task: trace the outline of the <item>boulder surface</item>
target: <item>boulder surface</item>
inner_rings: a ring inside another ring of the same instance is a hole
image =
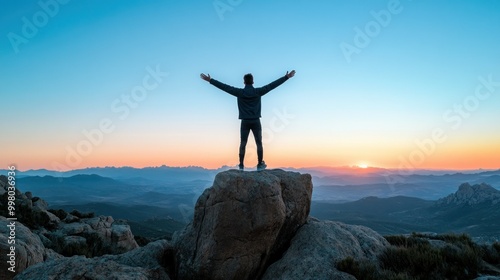
[[[283,252],[299,227],[305,223],[309,214],[312,190],[311,175],[279,170],[273,170],[257,172],[243,172],[235,170],[230,170],[217,174],[213,186],[205,190],[196,203],[193,222],[174,236],[174,246],[177,251],[176,257],[178,266],[177,271],[178,279],[254,279],[260,277],[264,272],[269,263],[280,257]]]
[[[336,263],[345,258],[351,257],[357,260],[367,259],[376,262],[378,256],[389,244],[382,236],[367,227],[354,225],[348,225],[343,223],[330,221],[320,221],[313,218],[309,218],[308,222],[300,228],[295,236],[292,240],[288,249],[282,258],[270,266],[265,273],[262,279],[351,279],[355,280],[356,278],[349,274],[340,271],[336,269]]]

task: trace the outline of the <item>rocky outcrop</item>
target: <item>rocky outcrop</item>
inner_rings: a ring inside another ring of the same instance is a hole
[[[292,240],[288,249],[281,259],[271,265],[265,273],[262,279],[355,279],[352,275],[339,271],[335,268],[335,264],[339,261],[347,257],[351,257],[358,260],[367,259],[367,260],[376,261],[378,256],[389,244],[384,238],[372,230],[362,226],[349,225],[338,222],[326,221],[319,221],[311,217],[306,224],[302,226]]]
[[[15,217],[26,226],[31,229],[42,227],[52,229],[56,228],[60,221],[58,217],[48,211],[47,210],[47,203],[38,197],[32,197],[31,193],[24,194],[16,188],[14,194],[16,207],[15,208]],[[7,187],[8,189],[7,178],[4,176],[0,176],[0,215],[5,217],[9,216],[7,210],[8,198]]]
[[[7,190],[8,178],[4,175],[0,175],[0,196],[5,195],[3,194],[7,192]]]
[[[500,203],[500,191],[487,184],[483,183],[482,184],[470,185],[469,183],[465,183],[460,185],[458,191],[443,198],[437,201],[437,205],[475,205],[483,203],[487,203],[496,204]]]
[[[0,279],[12,279],[13,276],[31,266],[50,258],[56,258],[57,253],[55,253],[46,249],[38,236],[34,234],[26,227],[22,223],[7,220],[4,216],[0,216],[0,253],[1,251],[0,258],[1,267],[0,274]],[[14,265],[14,269],[10,270],[7,269],[13,265]],[[14,252],[11,251],[11,245],[15,248]]]
[[[174,235],[174,246],[177,251],[177,273],[179,279],[255,279],[261,275],[269,263],[279,256],[283,252],[298,228],[304,224],[309,214],[312,189],[311,175],[275,170],[257,172],[242,172],[234,170],[230,170],[217,174],[212,187],[205,190],[196,203],[193,222],[183,231]]]
[[[36,230],[46,247],[52,248],[66,256],[79,255],[84,255],[88,257],[100,256],[106,254],[118,254],[126,252],[139,247],[134,238],[129,226],[120,221],[116,221],[110,216],[100,216],[98,217],[79,219],[78,222],[67,223],[61,222],[56,230],[49,231],[45,230]]]
[[[87,258],[83,256],[77,256],[51,260],[32,266],[16,277],[17,280],[46,279],[134,279],[170,279],[167,273],[167,269],[164,267],[166,263],[172,263],[172,248],[167,240],[160,240],[155,242],[150,243],[144,247],[136,249],[120,255],[110,255],[94,258]]]
[[[47,202],[38,197],[34,197],[31,192],[23,193],[16,188],[15,194],[16,212],[17,224],[24,226],[39,237],[45,248],[52,249],[61,254],[66,256],[79,255],[84,255],[88,257],[98,256],[106,254],[118,254],[126,252],[138,247],[130,228],[127,224],[122,221],[115,221],[112,217],[108,216],[93,217],[93,215],[85,215],[76,211],[71,214],[61,210],[49,210]],[[0,176],[0,215],[6,217],[8,216],[6,204],[8,203],[7,192],[7,178],[4,176]],[[3,242],[1,246],[6,246]]]

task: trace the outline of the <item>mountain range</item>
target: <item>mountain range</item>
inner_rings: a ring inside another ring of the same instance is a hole
[[[348,223],[367,226],[384,235],[418,232],[453,233],[466,233],[473,237],[477,242],[486,243],[500,240],[500,191],[485,183],[473,185],[465,183],[458,187],[456,192],[436,201],[425,200],[418,198],[401,196],[386,198],[368,197],[352,202],[334,204],[322,202],[313,202],[310,214],[321,219],[336,220]]]
[[[492,171],[449,172],[443,171],[420,171],[414,174],[400,175],[390,170],[375,168],[342,167],[340,168],[292,169],[290,170],[311,173],[314,185],[311,214],[319,218],[369,226],[383,234],[390,234],[428,231],[432,232],[453,231],[469,233],[477,238],[488,240],[496,237],[500,229],[493,219],[498,216],[498,210],[486,202],[472,205],[466,204],[452,205],[452,201],[482,201],[471,195],[471,191],[476,189],[475,185],[484,186],[479,188],[479,193],[495,193],[500,185],[500,170]],[[191,221],[196,200],[206,188],[211,187],[215,174],[221,169],[213,170],[196,167],[179,168],[163,166],[139,169],[128,167],[90,168],[70,171],[61,173],[47,170],[31,170],[18,173],[17,184],[23,190],[30,191],[46,200],[51,208],[69,211],[76,209],[101,215],[111,215],[120,219],[128,219],[133,230],[144,229],[139,235],[158,237],[173,232],[172,228],[179,228]],[[156,221],[157,227],[151,227],[151,220],[163,217]]]

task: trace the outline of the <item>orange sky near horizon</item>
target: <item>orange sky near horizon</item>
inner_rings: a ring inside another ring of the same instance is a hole
[[[300,129],[309,129],[306,125],[302,126],[300,122],[294,122],[278,133],[264,138],[264,159],[270,168],[282,167],[345,166],[365,165],[391,169],[448,169],[457,170],[486,169],[500,169],[500,133],[492,132],[487,136],[477,137],[474,126],[462,128],[459,132],[448,132],[443,143],[429,142],[431,132],[398,134],[396,130],[377,134],[361,131],[343,131],[339,127],[337,135],[326,134],[317,138],[315,132],[299,133]],[[11,164],[15,164],[19,170],[38,169],[59,170],[63,171],[91,167],[120,166],[145,167],[166,165],[171,166],[198,166],[213,169],[226,165],[235,166],[238,162],[239,130],[239,121],[230,119],[213,131],[202,133],[202,140],[198,136],[180,132],[171,133],[159,130],[152,131],[147,129],[141,131],[139,127],[131,127],[135,134],[130,134],[128,129],[117,130],[106,136],[100,145],[89,145],[83,136],[63,139],[54,135],[44,141],[33,141],[29,138],[11,142],[3,147],[13,147],[2,152],[0,163],[5,168]],[[245,161],[246,167],[254,167],[257,163],[254,138],[250,134]],[[262,120],[264,128],[268,118]]]
[[[0,111],[0,169],[6,169],[11,163],[21,170],[35,169],[70,170],[91,167],[120,166],[200,166],[211,169],[238,164],[239,126],[237,99],[200,79],[200,73],[210,74],[212,78],[235,87],[243,87],[242,76],[253,72],[256,87],[261,87],[285,75],[287,71],[296,70],[295,76],[262,97],[261,120],[263,131],[264,159],[270,168],[280,167],[349,166],[364,165],[384,168],[447,169],[500,169],[500,28],[500,1],[401,1],[402,13],[392,14],[390,23],[379,23],[377,18],[387,7],[388,1],[286,1],[258,1],[224,1],[243,3],[226,12],[224,21],[209,1],[73,1],[58,8],[58,14],[23,41],[0,40],[0,93],[3,107]],[[4,1],[0,14],[0,34],[22,34],[28,31],[29,22],[44,14],[43,1]],[[250,134],[245,165],[250,168],[257,164],[254,138]],[[441,132],[438,140],[432,139],[436,130]]]
[[[457,144],[451,143],[448,145],[438,146],[434,152],[428,156],[419,149],[401,149],[399,153],[377,150],[367,153],[362,149],[358,151],[347,151],[333,148],[326,151],[320,149],[300,150],[296,153],[291,149],[274,149],[265,145],[265,159],[269,168],[284,167],[293,167],[297,168],[319,166],[355,166],[364,165],[392,169],[426,169],[447,170],[500,169],[500,146],[495,143],[483,144],[467,149]],[[216,150],[205,150],[201,148],[176,148],[167,146],[158,148],[153,146],[131,149],[124,147],[109,148],[105,147],[96,147],[90,155],[78,157],[76,153],[61,154],[59,150],[57,160],[51,154],[51,150],[35,149],[28,153],[14,155],[7,152],[1,160],[4,167],[14,164],[19,170],[44,169],[65,171],[90,167],[121,166],[129,166],[138,168],[164,165],[171,166],[199,166],[211,169],[215,169],[225,165],[232,166],[237,165],[237,143],[233,143],[230,147],[220,147]],[[250,168],[256,165],[256,154],[254,144],[250,142],[247,148],[245,163]]]

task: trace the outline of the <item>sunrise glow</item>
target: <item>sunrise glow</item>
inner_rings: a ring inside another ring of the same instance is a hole
[[[500,1],[465,1],[458,5],[449,1],[399,1],[398,12],[391,14],[390,22],[381,22],[377,16],[387,9],[387,1],[350,1],[286,2],[257,0],[253,1],[229,1],[231,8],[224,11],[216,10],[210,1],[197,3],[182,1],[71,1],[58,7],[58,12],[32,34],[24,35],[30,28],[24,27],[42,8],[35,2],[8,1],[2,8],[0,90],[3,108],[0,112],[2,136],[0,166],[16,165],[20,169],[48,169],[67,170],[98,166],[199,166],[210,168],[237,165],[240,125],[236,98],[200,80],[200,73],[208,73],[214,78],[235,87],[243,87],[242,75],[253,72],[256,87],[265,85],[295,68],[296,76],[261,98],[264,158],[269,167],[348,166],[417,169],[500,169],[500,131],[497,124],[500,119],[500,68],[500,36],[494,26],[500,26]],[[254,139],[250,134],[245,165],[255,166],[257,162]]]

